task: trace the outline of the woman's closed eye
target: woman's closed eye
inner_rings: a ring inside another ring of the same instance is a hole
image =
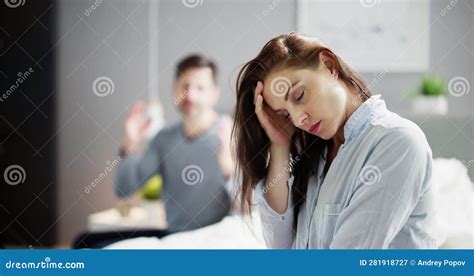
[[[296,101],[298,102],[303,98],[305,91],[306,90],[302,90],[302,91],[298,97],[297,97]]]
[[[305,93],[305,90],[303,90],[298,94],[300,95],[296,97],[295,102],[298,102],[302,100]],[[290,115],[287,111],[286,113],[282,114],[281,115],[288,119],[290,119]]]

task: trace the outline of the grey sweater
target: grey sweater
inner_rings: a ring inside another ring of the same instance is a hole
[[[185,136],[182,121],[163,128],[150,143],[142,155],[130,155],[124,158],[117,167],[115,178],[115,193],[122,198],[132,194],[150,178],[157,174],[161,175],[163,179],[162,199],[164,202],[168,227],[172,231],[182,231],[195,229],[218,222],[229,213],[231,200],[226,186],[226,180],[217,159],[221,144],[218,134],[219,124],[221,120],[217,120],[210,128],[197,137],[191,139]]]

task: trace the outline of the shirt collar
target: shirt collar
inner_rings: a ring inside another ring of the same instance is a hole
[[[359,106],[351,115],[344,125],[344,136],[345,140],[344,144],[348,145],[347,144],[361,133],[361,132],[378,118],[386,112],[386,108],[385,101],[381,99],[381,94],[376,94],[378,95],[373,95]]]

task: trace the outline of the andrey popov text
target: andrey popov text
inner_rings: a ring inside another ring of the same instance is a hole
[[[466,261],[456,260],[446,260],[448,259],[440,260],[417,260],[411,259],[413,260],[401,259],[360,259],[359,262],[360,266],[417,266],[440,267],[461,267],[466,265]]]

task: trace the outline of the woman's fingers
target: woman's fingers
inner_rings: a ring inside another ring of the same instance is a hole
[[[255,111],[257,115],[257,117],[261,125],[264,129],[267,129],[270,122],[269,121],[268,117],[267,117],[263,108],[263,99],[262,95],[259,95],[257,98],[255,107]]]
[[[263,83],[259,81],[255,89],[254,99],[255,109],[256,114],[260,124],[265,131],[270,140],[275,141],[285,139],[281,136],[286,132],[278,125],[275,124],[278,123],[272,120],[276,119],[278,115],[273,113],[270,107],[264,103],[264,99],[262,94],[263,88]]]
[[[261,123],[264,118],[263,109],[263,97],[260,95],[258,95],[256,100],[255,107],[255,111],[260,122]]]
[[[263,89],[262,85],[260,81],[258,81],[254,91],[254,99],[255,111],[260,122],[262,121],[263,113],[263,98],[261,94],[261,93]]]
[[[263,83],[260,81],[258,81],[256,87],[254,91],[254,104],[256,104],[257,99],[260,94],[261,96],[261,94],[263,90]]]

